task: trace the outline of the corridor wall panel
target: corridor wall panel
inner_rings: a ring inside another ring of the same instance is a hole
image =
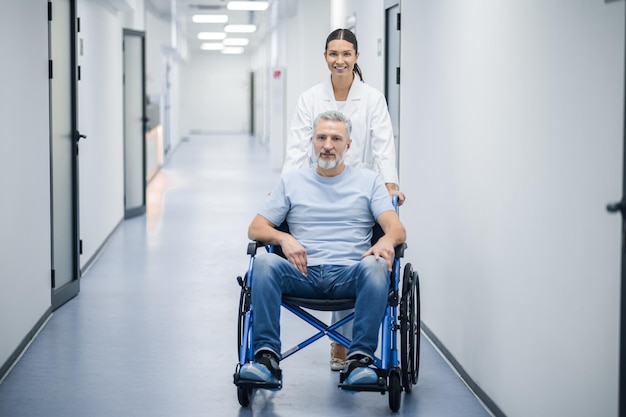
[[[510,1],[488,0],[480,2],[423,0],[402,2],[401,63],[402,72],[400,132],[401,142],[400,181],[408,198],[400,213],[407,227],[410,245],[406,255],[415,264],[422,281],[423,321],[467,373],[507,416],[617,416],[621,218],[607,214],[605,204],[621,199],[624,107],[624,2],[549,0]]]
[[[8,0],[3,2],[0,18],[0,36],[4,56],[12,59],[3,59],[0,69],[0,141],[4,161],[0,165],[0,254],[0,369],[6,370],[10,365],[9,360],[28,335],[45,316],[51,304],[50,179],[48,76],[48,49],[47,0],[24,1],[20,0]],[[19,42],[14,41],[16,33],[20,38]],[[28,30],[22,30],[28,21]]]

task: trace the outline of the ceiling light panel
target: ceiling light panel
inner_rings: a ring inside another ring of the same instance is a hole
[[[234,25],[230,24],[232,25],[227,25],[224,27],[224,31],[228,33],[252,33],[256,31],[256,25]]]

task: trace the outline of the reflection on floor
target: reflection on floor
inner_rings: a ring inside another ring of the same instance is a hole
[[[236,340],[239,288],[234,277],[242,274],[247,266],[246,233],[248,223],[278,177],[278,173],[270,169],[268,152],[250,138],[242,136],[196,136],[182,143],[148,187],[147,215],[125,221],[114,234],[99,258],[81,278],[81,294],[56,312],[0,387],[0,417],[71,416],[105,417],[120,416],[178,417],[189,416],[378,416],[391,414],[386,396],[374,393],[348,394],[337,389],[338,374],[328,369],[329,343],[324,339],[281,363],[284,374],[284,388],[278,392],[259,391],[248,408],[239,407],[232,378],[237,359]],[[398,416],[489,416],[486,411],[427,341],[423,339],[420,378],[412,393],[404,396]],[[283,313],[281,324],[286,345],[313,330],[302,326],[300,320]]]

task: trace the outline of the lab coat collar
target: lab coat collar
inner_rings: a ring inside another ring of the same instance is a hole
[[[355,78],[352,84],[346,101],[349,102],[362,99],[365,88],[364,83],[358,79],[355,74]],[[334,94],[331,80],[331,76],[328,76],[324,82],[324,86],[322,96],[322,100],[334,102]]]
[[[344,107],[343,108],[343,112],[347,117],[351,118],[358,108],[358,103],[361,99],[365,90],[364,83],[358,79],[355,78],[352,84]],[[332,104],[334,110],[338,110],[336,101],[334,95],[331,79],[330,75],[324,82],[324,87],[322,90],[321,99]]]

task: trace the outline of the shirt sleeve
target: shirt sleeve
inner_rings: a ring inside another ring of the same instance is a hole
[[[290,208],[290,202],[285,193],[285,187],[283,178],[282,177],[266,200],[265,203],[258,214],[264,217],[271,222],[275,226],[279,226],[285,219]]]
[[[372,214],[376,220],[383,212],[390,211],[395,211],[393,204],[388,191],[385,185],[385,183],[380,175],[376,175],[374,180],[372,189],[371,208]]]

